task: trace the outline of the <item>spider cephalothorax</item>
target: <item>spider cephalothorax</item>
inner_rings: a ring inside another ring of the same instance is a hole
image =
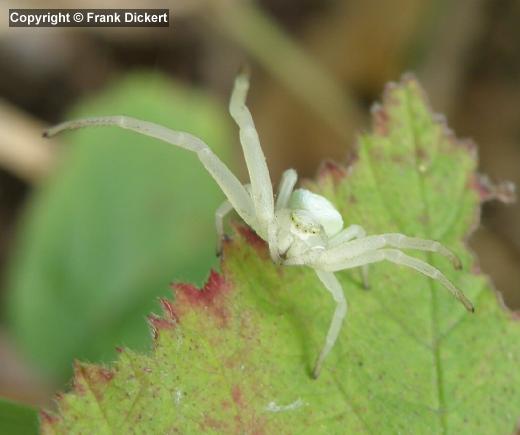
[[[311,249],[325,249],[331,237],[340,232],[343,227],[343,220],[340,214],[326,198],[304,189],[295,189],[287,200],[277,197],[277,208],[275,215],[277,230],[276,238],[279,257],[284,261],[289,258],[301,255]],[[294,170],[288,170],[284,175],[284,179],[288,176],[296,176]],[[277,261],[276,256],[272,261]]]
[[[230,102],[230,112],[240,129],[240,139],[250,177],[250,184],[243,185],[202,140],[188,133],[176,131],[145,121],[123,116],[96,117],[62,123],[46,131],[43,136],[52,136],[64,130],[92,126],[117,126],[159,139],[196,153],[204,166],[222,189],[227,199],[216,211],[216,226],[220,244],[223,237],[223,219],[228,212],[234,209],[239,215],[268,245],[271,258],[275,263],[290,266],[308,266],[314,269],[319,279],[337,304],[326,338],[313,370],[314,378],[318,377],[325,359],[334,346],[347,310],[346,300],[341,285],[333,272],[361,266],[365,285],[367,281],[367,268],[369,264],[385,260],[408,267],[438,281],[452,293],[469,311],[474,311],[473,304],[437,269],[423,261],[405,254],[401,249],[412,249],[435,252],[448,257],[456,268],[461,268],[460,259],[438,242],[411,237],[402,234],[392,233],[367,236],[365,231],[360,225],[351,225],[344,229],[342,216],[326,198],[304,189],[294,189],[297,179],[296,171],[289,169],[283,173],[276,200],[274,194],[267,165],[251,115],[245,104],[249,83],[247,74],[240,74],[236,79]]]

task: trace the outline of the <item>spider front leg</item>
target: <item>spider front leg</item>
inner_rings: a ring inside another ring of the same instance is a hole
[[[338,280],[333,273],[315,269],[316,274],[325,287],[331,294],[336,303],[336,307],[328,330],[324,345],[316,361],[313,371],[313,377],[317,379],[321,371],[322,366],[325,359],[332,349],[340,332],[342,324],[347,312],[347,304],[342,287]]]
[[[441,244],[435,241],[411,237],[395,233],[388,234],[374,235],[343,243],[328,249],[317,251],[309,251],[302,255],[289,258],[285,261],[285,265],[307,265],[311,267],[333,272],[361,266],[380,261],[386,260],[409,267],[433,279],[437,280],[445,287],[470,311],[474,311],[473,306],[463,293],[458,289],[437,269],[425,262],[409,256],[396,249],[380,249],[387,246],[433,252],[440,254],[450,259],[455,269],[461,269],[460,259],[453,253]]]
[[[351,240],[363,238],[366,236],[366,232],[363,227],[359,225],[353,224],[344,229],[329,240],[328,248],[334,247]],[[363,265],[360,270],[361,272],[361,278],[364,289],[369,289],[370,287],[368,275],[369,269],[369,265]]]
[[[240,129],[239,135],[250,178],[251,190],[251,196],[253,203],[257,225],[256,231],[268,243],[271,259],[278,265],[281,261],[278,250],[277,234],[278,230],[275,218],[273,189],[264,153],[261,148],[259,138],[250,112],[245,103],[249,87],[249,75],[245,72],[241,72],[236,79],[229,106],[230,113]]]
[[[97,126],[113,126],[133,131],[146,136],[152,137],[195,153],[203,165],[217,183],[241,218],[254,229],[258,227],[253,203],[246,189],[229,169],[212,151],[203,141],[195,136],[185,132],[177,131],[147,121],[125,116],[104,116],[70,121],[62,123],[50,128],[44,132],[44,137],[51,137],[66,130]]]
[[[452,252],[440,243],[436,241],[407,236],[399,233],[385,233],[387,234],[372,235],[344,243],[339,243],[327,250],[323,259],[324,261],[331,262],[339,258],[350,258],[368,251],[379,249],[389,246],[400,249],[412,249],[437,253],[448,258],[456,269],[461,269],[462,265],[460,259]]]
[[[229,105],[229,110],[232,117],[239,127],[239,136],[249,174],[251,187],[251,196],[260,232],[260,236],[269,242],[272,257],[276,257],[274,250],[275,241],[273,238],[275,233],[274,224],[274,198],[272,185],[265,157],[261,147],[258,135],[250,112],[246,105],[246,100],[249,87],[249,77],[247,72],[243,71],[236,78]]]
[[[318,267],[333,272],[361,266],[386,260],[415,270],[420,273],[437,281],[449,291],[455,298],[461,302],[468,311],[474,312],[474,306],[467,298],[462,291],[455,286],[442,272],[424,261],[411,257],[396,249],[376,249],[374,250],[369,250],[359,255],[344,258],[329,258],[325,259],[324,256],[316,261],[311,267]]]

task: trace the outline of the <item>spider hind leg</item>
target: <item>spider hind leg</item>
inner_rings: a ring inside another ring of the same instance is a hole
[[[336,303],[336,307],[329,327],[324,345],[316,361],[312,374],[314,379],[318,378],[324,361],[332,349],[336,341],[342,326],[342,324],[347,312],[347,303],[343,292],[343,288],[336,277],[333,273],[319,270],[315,270],[318,277],[325,287],[331,294]]]

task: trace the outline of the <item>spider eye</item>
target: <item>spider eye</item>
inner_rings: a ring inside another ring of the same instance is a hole
[[[314,218],[311,213],[305,210],[293,210],[290,216],[294,231],[296,231],[299,237],[306,238],[310,235],[317,235],[321,233],[322,229],[320,225]]]

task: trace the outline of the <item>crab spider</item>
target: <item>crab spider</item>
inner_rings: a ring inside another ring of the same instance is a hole
[[[336,307],[322,348],[317,358],[313,371],[314,379],[319,376],[323,363],[335,344],[347,311],[347,304],[342,287],[334,272],[361,266],[365,283],[369,264],[386,260],[415,270],[439,282],[470,311],[474,311],[472,303],[437,269],[423,261],[404,254],[400,249],[412,249],[437,253],[448,258],[457,269],[461,267],[460,259],[438,242],[394,233],[367,236],[363,228],[357,224],[343,228],[343,217],[326,198],[304,189],[295,189],[297,175],[295,170],[289,169],[283,173],[275,201],[268,168],[251,115],[245,103],[249,85],[248,75],[242,72],[236,79],[229,105],[231,115],[239,127],[240,139],[250,178],[250,184],[244,186],[202,140],[186,132],[174,131],[153,123],[124,116],[95,117],[65,122],[46,130],[43,136],[50,137],[65,130],[93,126],[115,126],[153,137],[196,153],[201,162],[223,191],[227,199],[216,211],[216,226],[220,244],[223,236],[223,220],[226,214],[234,209],[238,214],[268,245],[272,262],[289,266],[308,266],[315,270],[316,275],[335,301]]]

